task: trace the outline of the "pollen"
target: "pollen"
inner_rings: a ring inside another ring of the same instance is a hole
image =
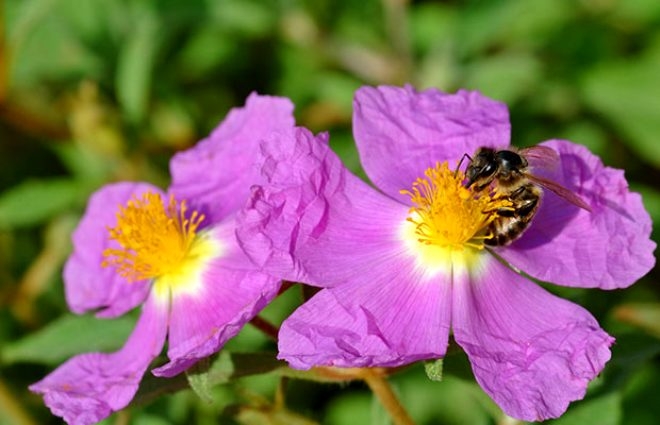
[[[160,195],[147,191],[141,198],[134,197],[124,206],[120,206],[117,216],[117,226],[108,229],[110,239],[117,242],[121,248],[109,248],[103,251],[104,260],[101,265],[115,267],[119,275],[130,281],[153,279],[177,273],[184,267],[189,254],[195,243],[199,226],[205,216],[195,211],[189,214],[185,201],[178,203],[172,195],[166,204]]]
[[[480,250],[484,247],[484,240],[492,237],[487,226],[498,217],[498,211],[511,208],[512,204],[507,198],[484,191],[476,193],[470,188],[466,188],[463,183],[465,177],[463,172],[450,170],[448,164],[444,162],[426,170],[423,176],[413,182],[411,190],[401,190],[402,194],[409,195],[413,205],[406,220],[414,225],[414,234],[418,242],[424,245],[440,247],[459,251],[469,248]]]

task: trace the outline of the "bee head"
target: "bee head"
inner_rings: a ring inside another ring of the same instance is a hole
[[[483,187],[487,186],[493,179],[500,166],[498,160],[496,151],[494,149],[482,147],[476,153],[467,168],[465,173],[467,180],[466,187],[469,187],[476,182],[479,181],[478,186]]]

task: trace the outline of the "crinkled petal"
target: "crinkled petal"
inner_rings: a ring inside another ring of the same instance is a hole
[[[154,375],[168,377],[173,376],[188,368],[199,360],[219,351],[226,342],[233,337],[272,300],[276,297],[281,284],[279,279],[256,271],[254,266],[237,245],[234,234],[234,220],[232,219],[213,230],[215,238],[219,238],[225,246],[223,256],[212,262],[203,275],[199,290],[194,293],[173,293],[170,319],[168,356],[171,362],[154,370]]]
[[[451,168],[466,154],[472,155],[480,146],[506,147],[510,140],[510,128],[508,110],[504,104],[490,99],[477,92],[461,90],[454,94],[447,94],[434,89],[418,92],[410,86],[400,87],[381,86],[376,88],[364,87],[358,90],[355,97],[353,122],[354,134],[363,167],[373,183],[384,192],[395,199],[401,199],[400,190],[409,188],[413,181],[438,162],[449,161]]]
[[[293,105],[289,99],[281,97],[263,96],[252,93],[247,99],[245,107],[232,109],[227,116],[210,135],[195,146],[174,156],[169,164],[172,177],[171,192],[181,199],[188,199],[192,208],[204,213],[208,222],[213,223],[218,222],[242,207],[250,192],[250,186],[258,181],[260,172],[254,163],[260,142],[273,131],[294,127]]]
[[[89,353],[76,356],[66,362],[42,380],[30,386],[30,390],[43,395],[45,403],[55,415],[62,417],[69,425],[81,425],[94,424],[128,405],[135,395],[142,377],[150,363],[160,352],[164,344],[167,327],[167,306],[155,303],[153,299],[149,299],[144,305],[142,313],[132,334],[127,342],[121,350],[112,354],[100,353]]]
[[[402,256],[375,271],[354,269],[352,277],[343,284],[332,288],[323,289],[300,307],[282,323],[279,338],[279,358],[288,361],[293,368],[306,369],[316,366],[362,367],[388,367],[406,364],[423,359],[443,357],[446,351],[449,330],[451,287],[449,279],[425,276],[409,257]]]
[[[91,196],[86,211],[72,236],[73,251],[64,268],[64,280],[66,300],[71,310],[78,314],[93,310],[99,310],[97,317],[116,317],[134,308],[145,300],[150,287],[147,281],[129,283],[126,279],[120,277],[112,267],[102,267],[103,251],[108,248],[120,248],[116,242],[109,239],[108,227],[116,226],[116,214],[123,205],[134,196],[139,197],[145,192],[149,191],[163,195],[162,191],[154,186],[146,183],[133,183],[124,182],[104,186]]]
[[[253,195],[246,208],[238,217],[237,234],[241,245],[251,259],[265,271],[288,280],[299,281],[319,286],[333,286],[354,274],[356,269],[376,268],[388,262],[393,254],[392,247],[400,246],[399,230],[408,213],[408,208],[377,192],[348,171],[328,146],[326,134],[315,137],[305,129],[299,128],[292,132],[279,135],[279,141],[264,144],[264,170],[269,182],[267,186],[255,189]]]
[[[555,170],[539,170],[535,171],[575,192],[592,207],[592,212],[585,211],[569,203],[548,190],[544,190],[542,204],[530,227],[518,241],[497,252],[508,262],[537,279],[567,286],[584,287],[598,287],[604,289],[620,288],[629,286],[649,271],[656,264],[653,252],[656,245],[650,238],[652,223],[639,194],[630,192],[622,170],[605,167],[599,159],[584,147],[560,139],[543,143],[559,152],[561,163]]]
[[[536,421],[560,416],[572,401],[583,398],[588,384],[603,368],[610,357],[610,346],[614,340],[601,329],[592,315],[580,306],[554,296],[532,282],[516,274],[493,258],[470,278],[456,277],[453,290],[452,326],[455,339],[467,353],[477,380],[484,389],[507,414],[515,418],[531,421]]]

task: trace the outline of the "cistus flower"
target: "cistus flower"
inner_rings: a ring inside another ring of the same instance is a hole
[[[279,336],[279,357],[300,370],[319,365],[346,367],[391,367],[445,356],[450,333],[467,354],[477,381],[507,415],[524,420],[540,420],[561,416],[571,401],[583,398],[588,383],[604,369],[613,340],[586,309],[553,295],[528,278],[574,287],[611,289],[629,286],[654,266],[654,243],[650,240],[651,222],[638,194],[629,192],[622,171],[606,167],[584,147],[560,139],[542,143],[556,151],[560,161],[543,174],[581,197],[591,209],[591,213],[546,190],[539,211],[521,237],[509,245],[491,248],[484,245],[488,224],[511,205],[494,191],[475,192],[466,187],[458,160],[484,146],[500,149],[509,147],[510,127],[507,107],[476,92],[462,91],[452,95],[432,89],[420,92],[408,87],[360,88],[354,100],[354,133],[363,168],[378,191],[349,172],[328,146],[328,134],[315,135],[299,127],[264,145],[263,172],[269,183],[255,188],[249,206],[239,216],[238,239],[252,260],[266,272],[323,288],[283,322]]]
[[[42,394],[46,404],[55,415],[63,417],[69,424],[93,424],[127,405],[134,396],[145,371],[162,350],[166,340],[169,362],[151,371],[157,376],[170,377],[185,370],[199,360],[216,352],[277,295],[280,283],[279,279],[258,272],[238,246],[234,232],[236,213],[247,199],[251,186],[260,176],[253,162],[261,140],[273,131],[293,127],[292,104],[286,99],[253,94],[247,100],[245,108],[234,109],[209,137],[190,149],[174,156],[170,164],[173,182],[167,193],[148,183],[117,183],[104,186],[90,198],[86,211],[73,235],[73,252],[65,265],[64,278],[67,303],[74,313],[94,311],[98,317],[117,317],[140,305],[141,313],[134,330],[123,348],[113,353],[88,353],[73,357],[42,380],[30,386],[31,391]]]

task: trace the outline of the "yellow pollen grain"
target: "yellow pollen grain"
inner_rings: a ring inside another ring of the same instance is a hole
[[[493,236],[486,232],[487,226],[498,217],[497,210],[511,208],[512,203],[504,197],[491,195],[485,191],[477,193],[463,185],[465,177],[462,172],[450,170],[448,164],[444,162],[426,170],[424,176],[413,182],[411,190],[401,190],[402,194],[409,195],[413,205],[406,220],[414,225],[414,233],[418,243],[456,250],[462,250],[466,247],[483,250],[483,240]]]
[[[109,248],[103,251],[104,260],[101,265],[115,267],[119,275],[130,281],[156,278],[170,274],[176,274],[186,262],[187,257],[195,241],[198,227],[205,217],[194,210],[186,219],[187,206],[185,202],[177,203],[172,195],[166,205],[159,194],[146,192],[141,198],[133,197],[125,206],[121,206],[117,214],[117,225],[108,229],[110,239],[116,241],[121,247],[117,249]]]

